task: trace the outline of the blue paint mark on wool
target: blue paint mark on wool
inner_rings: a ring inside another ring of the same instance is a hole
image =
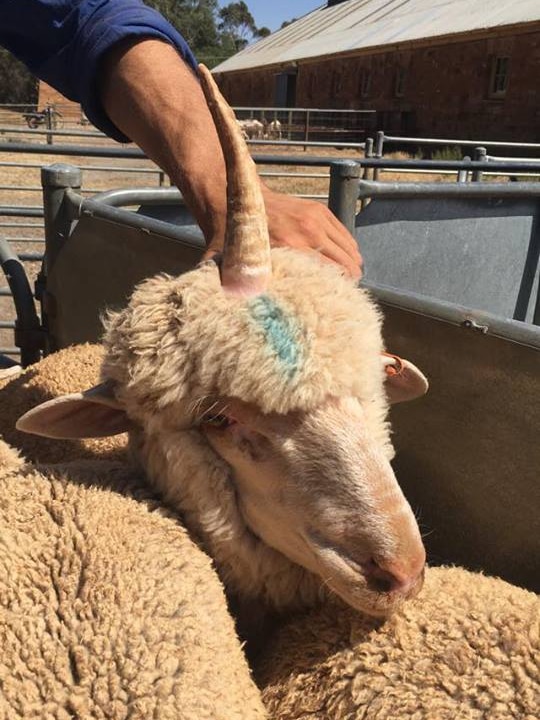
[[[286,314],[283,310],[273,299],[266,295],[262,295],[251,301],[248,306],[251,316],[263,333],[267,344],[283,365],[290,380],[300,370],[303,355],[298,324],[294,317]]]

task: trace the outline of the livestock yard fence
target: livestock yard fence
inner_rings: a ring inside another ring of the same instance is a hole
[[[537,180],[540,176],[540,145],[461,140],[398,138],[378,132],[360,142],[346,138],[358,138],[360,123],[371,123],[366,114],[331,111],[341,123],[334,134],[318,132],[334,121],[330,115],[323,116],[324,111],[275,108],[239,108],[238,114],[240,118],[265,120],[266,126],[274,120],[280,120],[281,137],[249,139],[260,174],[271,187],[302,197],[329,203],[340,217],[367,204],[370,198],[347,194],[346,186],[362,180],[455,180],[463,185],[472,182],[491,181],[506,182],[518,179]],[[113,143],[102,134],[88,126],[85,117],[70,108],[55,108],[63,121],[54,125],[51,111],[34,126],[36,107],[26,106],[0,106],[0,238],[2,242],[1,258],[4,265],[7,258],[19,258],[32,286],[40,287],[39,271],[42,263],[45,238],[41,167],[60,161],[76,166],[83,172],[82,195],[87,196],[115,188],[168,187],[170,179],[137,148]],[[0,353],[18,356],[21,350],[13,342],[16,312],[9,283],[0,277]],[[428,159],[387,152],[393,148],[409,147],[417,153],[419,148],[429,145],[435,147],[464,148],[470,154],[454,159]],[[355,167],[349,179],[343,173],[343,167]],[[503,148],[519,153],[520,157],[507,157]],[[502,154],[487,154],[498,149]]]

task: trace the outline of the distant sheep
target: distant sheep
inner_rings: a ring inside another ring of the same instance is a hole
[[[536,720],[540,704],[540,597],[496,579],[454,568],[429,568],[422,593],[384,623],[359,614],[337,602],[290,621],[261,655],[256,675],[269,713],[276,720],[406,720]]]
[[[176,517],[158,504],[141,478],[124,464],[101,461],[80,461],[62,465],[30,466],[0,439],[0,718],[7,720],[89,718],[115,720],[153,718],[181,720],[262,720],[265,715],[258,692],[251,679],[220,584],[208,557],[191,541]]]
[[[268,123],[266,131],[267,137],[270,139],[277,139],[282,140],[282,125],[280,121],[275,119]]]
[[[21,430],[56,437],[92,437],[130,431],[130,447],[169,506],[177,509],[188,529],[212,557],[229,594],[241,603],[255,602],[261,608],[280,612],[315,605],[331,590],[357,609],[383,616],[420,591],[425,555],[416,520],[397,483],[389,463],[393,453],[386,416],[389,401],[417,397],[427,390],[425,378],[410,362],[383,355],[379,312],[370,296],[339,270],[306,253],[285,249],[270,250],[264,203],[257,173],[230,109],[226,106],[207,71],[202,71],[203,86],[219,133],[227,166],[229,212],[225,245],[219,264],[212,260],[179,277],[159,276],[139,284],[126,309],[108,316],[100,387],[50,402],[24,416],[17,425]]]
[[[245,120],[238,120],[237,123],[243,135],[244,139],[263,139],[264,135],[264,125],[259,121],[255,119],[249,119]]]

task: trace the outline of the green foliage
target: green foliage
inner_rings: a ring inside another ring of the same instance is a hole
[[[280,29],[282,29],[297,21],[298,18],[292,18],[291,20],[285,21],[281,23]]]
[[[32,104],[37,102],[37,83],[35,78],[27,69],[24,65],[15,58],[4,48],[0,48],[0,104]]]
[[[220,21],[218,27],[223,34],[228,36],[232,39],[237,50],[241,49],[247,45],[250,39],[256,35],[257,31],[254,19],[249,10],[244,0],[237,2],[232,2],[222,8],[219,12]]]
[[[169,22],[179,30],[190,46],[199,61],[203,62],[211,68],[234,54],[252,40],[261,37],[265,37],[271,33],[268,28],[257,28],[246,2],[232,2],[220,9],[217,0],[144,0],[166,17]]]
[[[256,30],[256,36],[259,38],[263,38],[267,37],[271,34],[271,30],[267,27],[266,26],[262,26]]]

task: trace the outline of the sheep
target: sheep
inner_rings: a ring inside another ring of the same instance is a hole
[[[262,139],[264,136],[264,128],[263,124],[259,121],[255,119],[249,119],[245,120],[238,120],[237,123],[241,130],[243,135],[244,139]]]
[[[251,676],[226,605],[222,587],[207,557],[189,538],[175,516],[156,501],[139,475],[125,464],[95,460],[53,465],[31,465],[0,439],[0,664],[0,720],[89,718],[115,720],[158,717],[162,720],[262,720],[266,715]]]
[[[19,368],[12,374],[0,379],[0,436],[13,447],[20,449],[25,457],[31,461],[50,463],[64,462],[74,459],[89,459],[99,456],[105,459],[125,459],[127,444],[127,435],[118,435],[107,438],[93,438],[76,441],[70,440],[52,442],[47,439],[17,431],[15,425],[18,417],[37,404],[62,394],[74,392],[83,385],[88,386],[98,382],[100,365],[104,355],[102,346],[95,344],[84,344],[63,349],[24,369]]]
[[[540,706],[540,597],[508,584],[502,580],[472,573],[460,568],[428,568],[422,593],[384,623],[356,613],[336,601],[293,620],[280,629],[259,658],[255,676],[262,691],[267,710],[275,720],[396,720],[400,718],[446,720],[535,720]]]
[[[261,616],[315,606],[332,591],[354,608],[378,616],[387,614],[421,590],[425,553],[416,520],[397,483],[389,463],[393,453],[386,416],[389,402],[417,397],[427,391],[427,381],[419,370],[406,360],[383,355],[380,313],[373,300],[339,269],[299,250],[270,248],[264,203],[255,167],[233,116],[206,69],[201,69],[201,80],[217,128],[227,165],[228,211],[225,244],[220,260],[211,259],[179,277],[163,275],[145,280],[135,289],[127,307],[106,318],[101,384],[90,390],[50,401],[24,415],[17,423],[19,430],[59,438],[93,437],[129,431],[131,449],[155,489],[182,517],[187,529],[213,559],[230,598],[240,609],[254,604]]]
[[[268,124],[267,129],[267,137],[270,139],[277,139],[282,140],[282,125],[280,121],[275,119]]]

